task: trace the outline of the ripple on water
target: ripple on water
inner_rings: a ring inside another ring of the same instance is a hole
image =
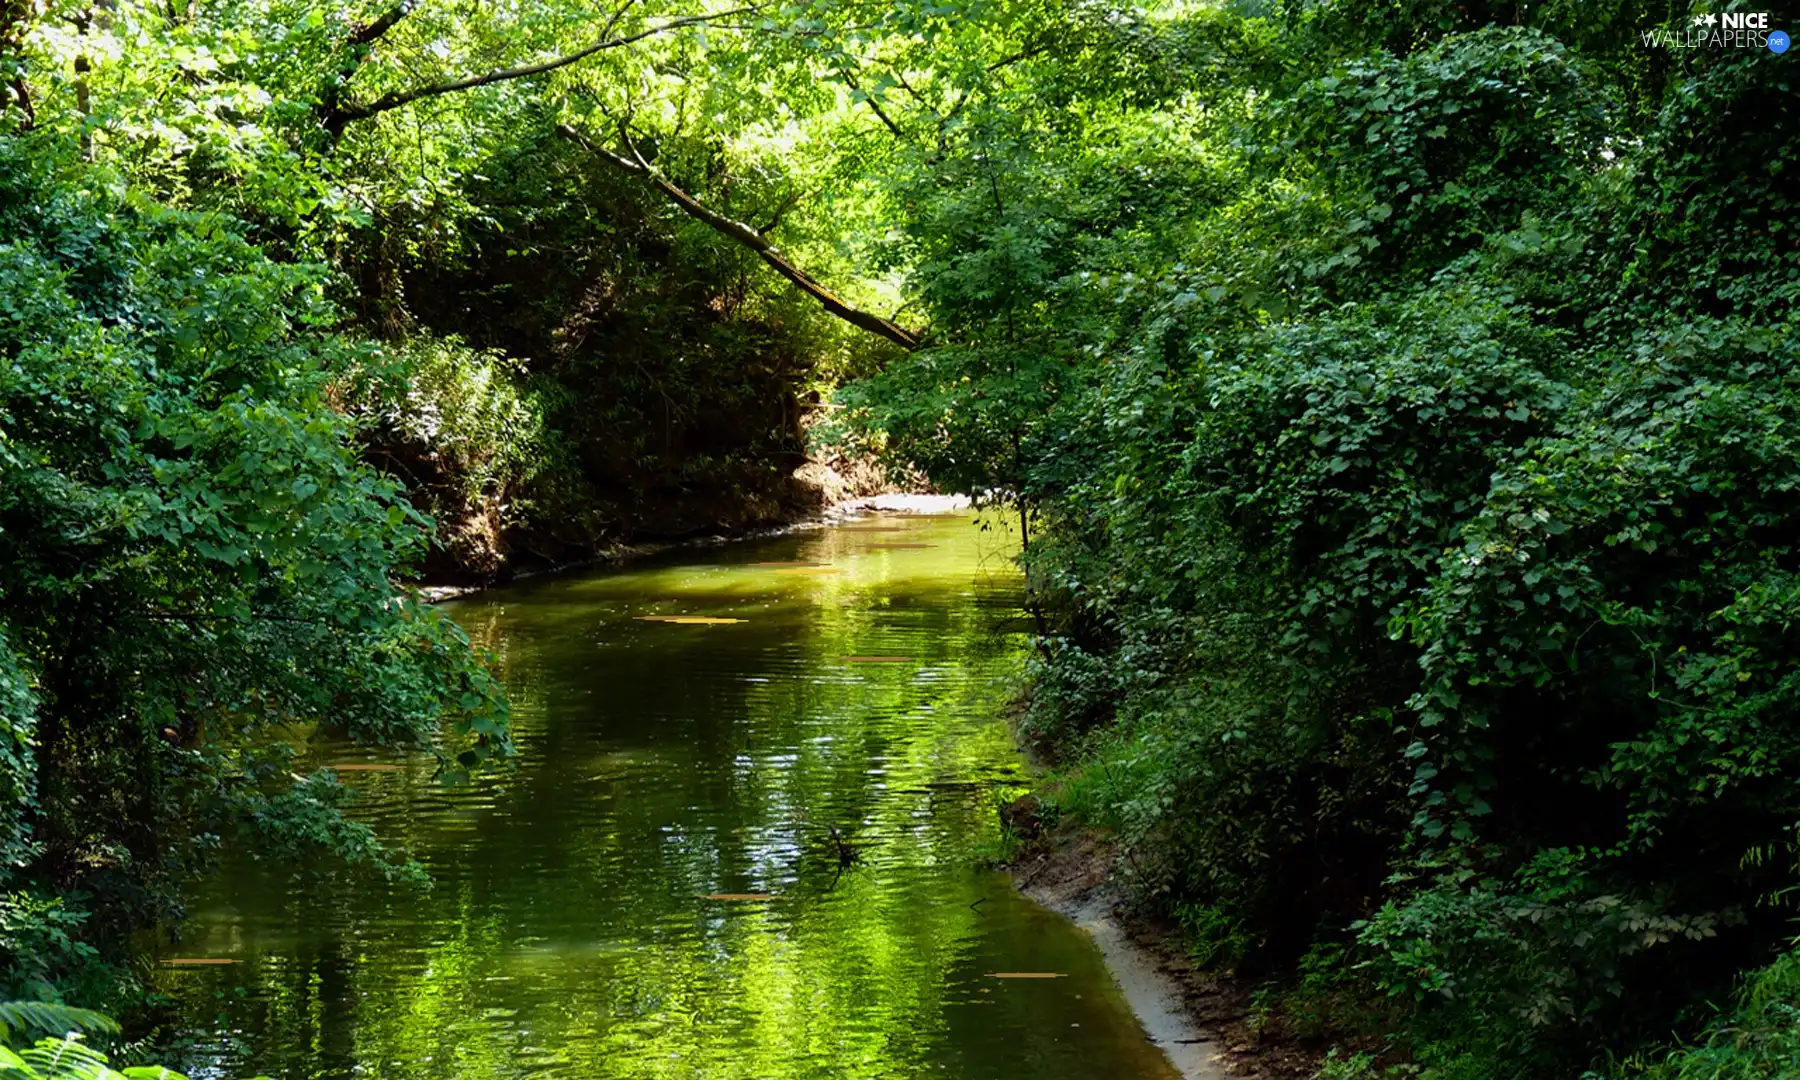
[[[1174,1075],[1117,997],[1092,945],[1066,922],[1018,897],[1000,876],[973,868],[995,836],[994,798],[1023,773],[999,715],[1021,654],[1016,577],[995,538],[964,517],[900,518],[646,560],[619,570],[538,580],[452,604],[453,615],[493,654],[514,703],[518,758],[502,771],[446,790],[422,757],[397,771],[349,770],[358,817],[431,870],[436,886],[424,894],[345,873],[300,879],[237,851],[196,899],[182,954],[234,956],[239,964],[157,972],[181,1019],[169,1050],[192,1077],[264,1074],[286,1078],[681,1080],[889,1080],[906,1077],[1163,1080]],[[986,974],[1052,970],[1067,978],[1007,981]],[[336,761],[366,759],[336,747]]]

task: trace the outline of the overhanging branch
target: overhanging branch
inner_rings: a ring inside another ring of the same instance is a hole
[[[641,157],[621,131],[630,157],[602,147],[571,126],[564,124],[557,127],[559,133],[623,172],[646,179],[657,187],[685,213],[753,252],[777,272],[816,299],[827,312],[869,333],[874,334],[909,350],[918,349],[921,335],[892,321],[850,305],[787,260],[761,232],[750,226],[713,211],[670,181]]]
[[[419,100],[508,81],[537,76],[577,63],[601,52],[626,46],[651,37],[686,27],[706,24],[757,12],[759,8],[753,5],[713,14],[685,16],[621,37],[608,37],[629,4],[609,21],[600,41],[579,50],[539,62],[392,92],[368,102],[337,105],[328,110],[320,122],[335,138],[351,123],[389,111]]]

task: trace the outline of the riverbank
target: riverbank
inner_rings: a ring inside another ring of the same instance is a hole
[[[724,530],[676,540],[632,542],[621,542],[591,556],[562,563],[534,567],[494,581],[464,584],[425,583],[416,587],[421,598],[434,603],[475,594],[493,586],[588,567],[617,564],[671,550],[707,547],[748,540],[781,536],[836,525],[874,514],[903,514],[928,515],[952,513],[971,507],[968,496],[921,493],[887,493],[848,497],[826,504],[816,511],[798,519],[777,524],[738,530]]]
[[[1104,835],[1093,829],[1065,825],[1031,836],[1010,865],[1015,887],[1027,897],[1072,920],[1092,937],[1151,1041],[1163,1049],[1185,1080],[1310,1080],[1321,1057],[1298,1044],[1278,1018],[1256,1016],[1249,987],[1228,976],[1195,971],[1172,925],[1141,910],[1114,877],[1116,852]]]

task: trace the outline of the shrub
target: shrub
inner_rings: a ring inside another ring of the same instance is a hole
[[[252,826],[315,852],[393,867],[392,857],[342,822],[327,789],[290,782],[286,741],[252,737],[276,727],[308,727],[361,741],[429,746],[455,771],[508,751],[505,698],[452,622],[396,587],[392,578],[422,555],[429,524],[385,477],[357,460],[350,424],[329,406],[327,388],[347,370],[359,347],[333,333],[322,267],[270,262],[227,217],[170,211],[72,156],[73,146],[46,135],[0,138],[0,669],[0,842],[9,858],[0,875],[5,948],[0,977],[17,992],[75,977],[95,945],[115,946],[129,929],[174,910],[176,883],[204,864],[224,830]],[[87,896],[87,916],[56,897]]]

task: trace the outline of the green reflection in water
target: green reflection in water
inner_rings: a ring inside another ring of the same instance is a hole
[[[429,894],[297,879],[261,869],[242,852],[197,902],[179,954],[239,958],[238,965],[163,969],[158,977],[183,1023],[171,1050],[191,1075],[425,1078],[577,1077],[628,1080],[788,1080],[792,1078],[1172,1078],[1117,995],[1090,942],[1069,924],[1017,897],[1000,875],[973,869],[976,846],[993,838],[995,789],[1020,778],[1021,765],[997,713],[1020,658],[1015,575],[999,534],[960,517],[902,518],[664,557],[618,570],[525,583],[452,605],[456,618],[497,655],[515,703],[517,767],[455,790],[431,782],[428,762],[343,775],[361,794],[356,813],[423,861],[438,884]],[[694,615],[745,621],[695,625],[643,620],[642,615]],[[860,857],[844,868],[827,827],[846,835]],[[756,562],[818,562],[839,574],[800,573]],[[1066,972],[1056,980],[996,980],[1006,971]],[[773,894],[768,900],[708,900],[714,894]],[[312,763],[346,759],[346,751],[320,748]]]

